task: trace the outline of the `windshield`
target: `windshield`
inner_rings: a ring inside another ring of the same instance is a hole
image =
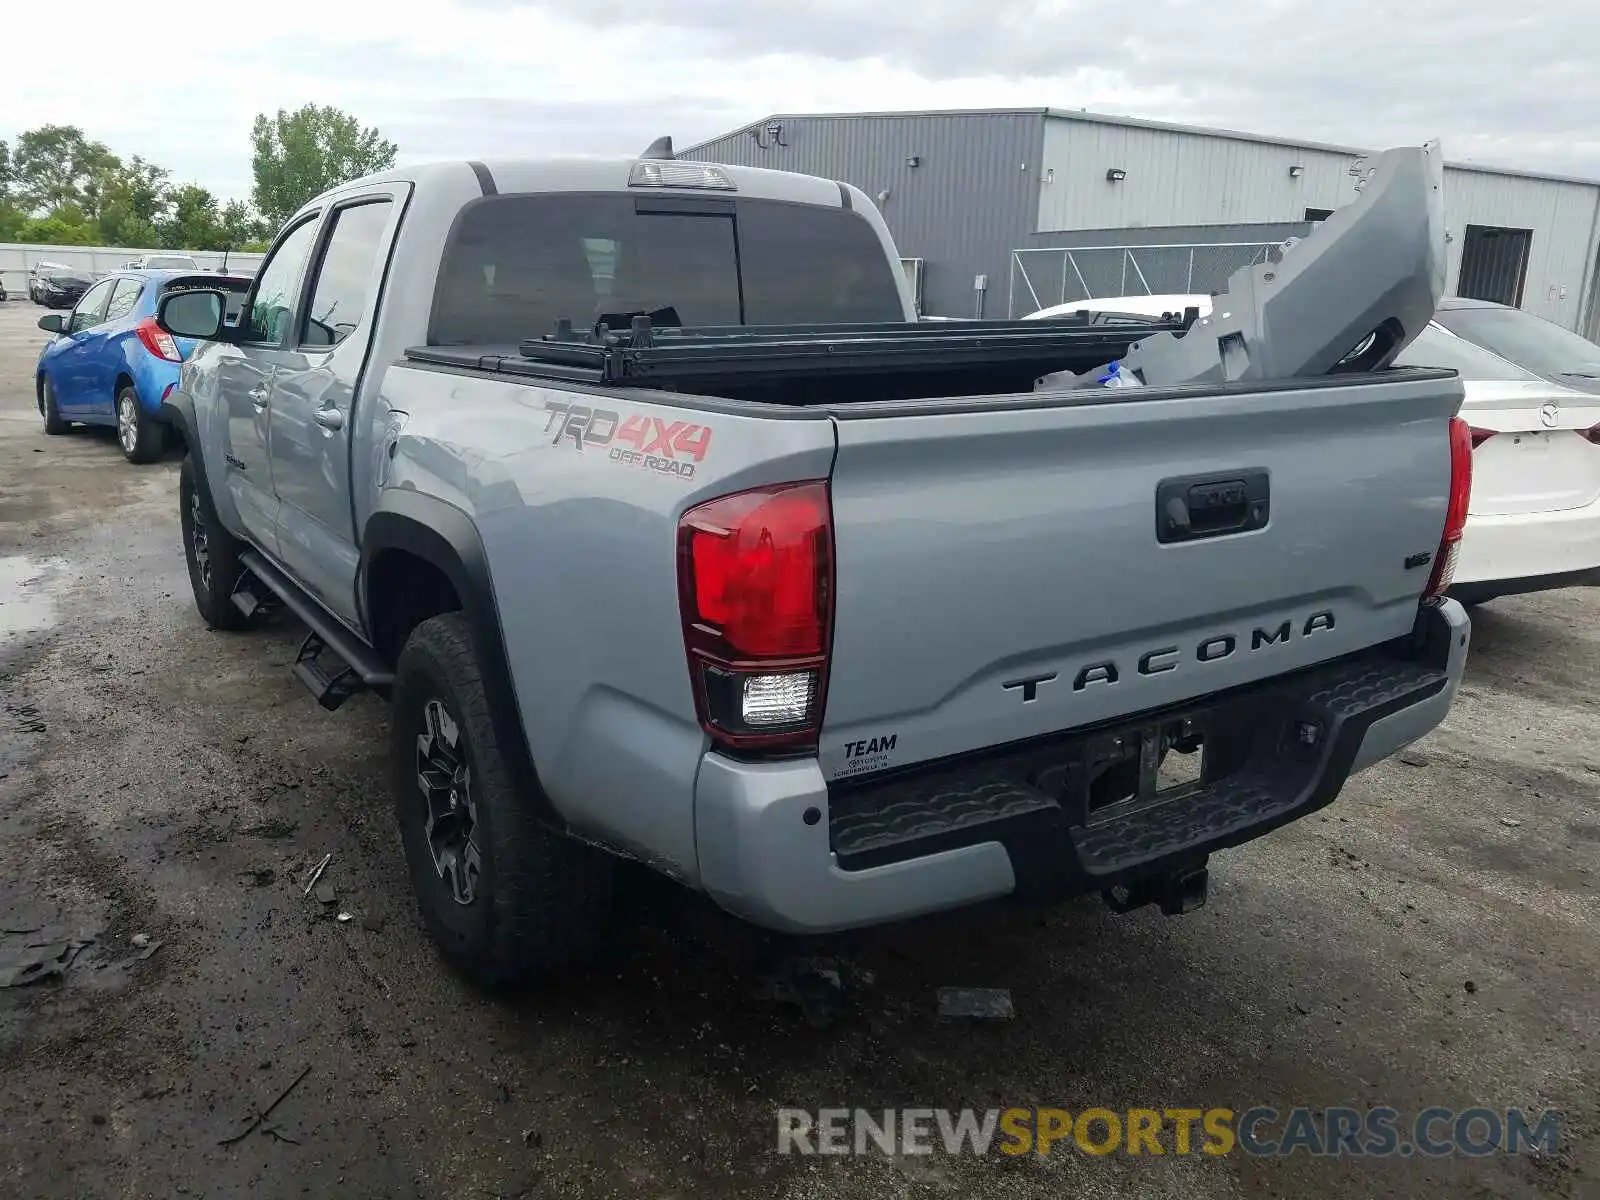
[[[186,256],[152,256],[144,260],[144,267],[148,269],[183,268],[194,268],[198,265],[193,258]]]
[[[1428,367],[1454,370],[1465,380],[1537,381],[1537,376],[1472,343],[1430,324],[1396,357],[1394,365],[1404,367]]]
[[[1451,331],[1541,375],[1574,375],[1600,379],[1600,346],[1566,329],[1521,310],[1508,308],[1443,309],[1435,319]]]
[[[581,333],[603,319],[615,327],[625,327],[631,313],[651,314],[656,323],[688,326],[905,321],[898,288],[899,275],[872,226],[860,215],[841,209],[756,200],[686,205],[681,197],[571,194],[509,195],[480,201],[462,212],[444,252],[430,326],[431,345],[505,345],[548,333],[565,317]]]

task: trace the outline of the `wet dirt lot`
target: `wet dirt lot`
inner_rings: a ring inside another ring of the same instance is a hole
[[[1213,861],[1210,903],[1188,917],[1112,916],[1095,900],[1043,911],[1001,907],[828,941],[816,948],[872,975],[825,1029],[762,993],[762,973],[785,947],[666,887],[634,895],[602,960],[548,986],[513,998],[480,995],[442,968],[421,933],[403,875],[382,759],[384,708],[366,696],[327,716],[289,674],[300,635],[289,623],[242,635],[207,633],[193,610],[176,526],[176,462],[128,467],[106,433],[44,437],[31,389],[39,308],[12,301],[0,318],[0,961],[45,942],[71,959],[60,978],[0,991],[0,1195],[23,1197],[939,1197],[1600,1196],[1600,1123],[1600,590],[1503,600],[1478,611],[1468,680],[1446,725],[1406,755],[1357,777],[1325,812]],[[1063,1142],[1050,1156],[801,1158],[776,1155],[776,1108],[862,1107],[1365,1107],[1563,1109],[1556,1154],[1374,1160],[1082,1154]],[[939,1021],[933,995],[943,984],[1010,988],[1016,1019],[980,1026]],[[301,895],[312,868],[327,854],[334,904]],[[262,1130],[221,1146],[299,1078]]]

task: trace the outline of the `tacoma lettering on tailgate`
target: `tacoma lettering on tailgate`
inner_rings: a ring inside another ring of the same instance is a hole
[[[1252,628],[1247,645],[1243,637],[1230,633],[1215,635],[1200,640],[1189,653],[1201,664],[1216,662],[1229,657],[1242,649],[1247,653],[1257,651],[1335,628],[1336,620],[1333,612],[1324,610],[1310,614],[1302,623],[1288,618],[1272,628]],[[1166,673],[1177,669],[1186,656],[1183,648],[1175,644],[1146,651],[1136,661],[1136,674],[1147,676]],[[1073,677],[1072,690],[1082,691],[1095,684],[1117,684],[1122,676],[1123,666],[1113,659],[1084,665]],[[1050,673],[1001,683],[1002,690],[1020,691],[1023,704],[1037,699],[1039,685],[1054,681],[1057,675]]]

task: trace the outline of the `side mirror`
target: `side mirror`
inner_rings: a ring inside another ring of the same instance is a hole
[[[196,289],[168,295],[160,301],[156,317],[157,325],[171,335],[202,340],[217,340],[224,330],[225,298],[221,291],[206,289]]]
[[[51,313],[40,317],[37,322],[38,328],[44,331],[56,334],[62,333],[64,326],[63,316],[59,313]]]

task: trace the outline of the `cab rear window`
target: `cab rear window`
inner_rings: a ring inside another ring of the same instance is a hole
[[[201,276],[197,277],[182,277],[169,280],[162,286],[160,295],[164,296],[187,290],[204,289],[223,291],[225,299],[225,319],[232,321],[238,318],[250,286],[250,281],[246,279]]]
[[[430,321],[429,345],[506,345],[549,332],[564,318],[581,331],[602,320],[621,326],[634,314],[650,314],[658,323],[691,326],[903,321],[896,271],[871,225],[859,215],[843,209],[746,199],[677,209],[661,199],[611,194],[539,194],[487,197],[464,210],[446,243]]]

